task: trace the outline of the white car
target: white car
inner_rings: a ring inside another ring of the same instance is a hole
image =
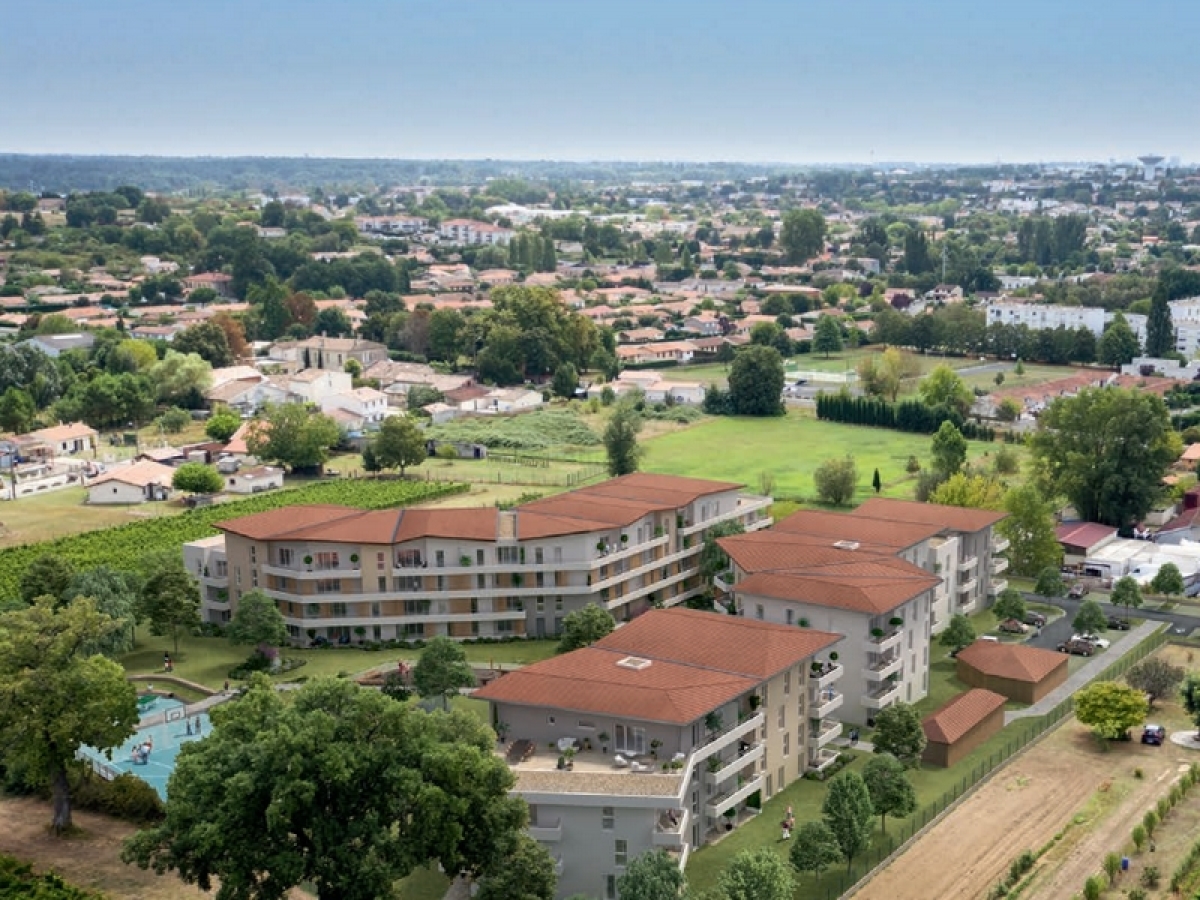
[[[1090,633],[1074,634],[1072,640],[1086,641],[1101,649],[1107,649],[1112,645],[1110,641],[1097,635]]]

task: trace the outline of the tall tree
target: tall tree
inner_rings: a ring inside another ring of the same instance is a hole
[[[383,469],[398,468],[402,477],[408,467],[420,465],[428,456],[425,434],[418,426],[415,420],[408,416],[395,415],[385,418],[372,444],[376,460]]]
[[[1136,579],[1127,575],[1117,580],[1111,592],[1110,601],[1113,605],[1124,606],[1127,614],[1133,609],[1140,607],[1143,601],[1141,589]]]
[[[938,636],[938,641],[941,646],[949,648],[953,655],[976,640],[976,634],[970,621],[965,615],[957,613],[952,615],[949,623],[944,631]]]
[[[937,486],[929,496],[929,502],[942,505],[984,509],[999,509],[1003,503],[1004,487],[994,475],[968,471],[959,471]],[[935,451],[932,469],[940,474],[938,455]],[[953,452],[953,445],[944,445],[938,449],[943,453]],[[938,435],[934,435],[934,441],[938,441]],[[951,423],[943,422],[943,427]],[[965,439],[962,446],[965,452]]]
[[[1133,687],[1145,693],[1149,707],[1153,708],[1156,700],[1170,695],[1183,680],[1186,673],[1184,668],[1173,665],[1161,656],[1151,656],[1135,664],[1126,674],[1126,681]]]
[[[86,648],[87,653],[100,653],[111,658],[133,649],[139,592],[138,578],[132,573],[118,571],[102,565],[76,574],[60,597],[62,604],[68,604],[81,596],[90,598],[95,604],[99,612],[112,618],[120,626],[105,634],[103,638]]]
[[[1136,688],[1117,682],[1109,681],[1094,683],[1074,693],[1074,705],[1076,717],[1080,723],[1091,726],[1099,737],[1109,740],[1116,740],[1124,737],[1131,728],[1145,721],[1148,710],[1148,703],[1145,694]]]
[[[44,597],[31,607],[0,613],[0,749],[6,766],[23,772],[29,780],[50,786],[52,797],[52,830],[59,835],[73,826],[68,772],[81,745],[104,750],[118,746],[135,731],[138,718],[135,690],[118,664],[87,649],[103,644],[111,633],[121,630],[124,624],[98,612],[94,601],[83,597],[57,609],[54,598]]]
[[[23,434],[32,428],[37,412],[37,408],[32,398],[26,391],[16,387],[8,387],[0,397],[0,427],[6,431],[18,434]]]
[[[226,332],[220,325],[212,321],[204,321],[185,329],[177,334],[171,343],[173,350],[180,354],[196,354],[214,367],[225,367],[233,364],[234,358]]]
[[[139,618],[148,622],[152,635],[172,637],[174,653],[178,656],[180,631],[187,632],[200,626],[200,596],[196,582],[184,568],[181,560],[176,561],[164,558],[143,584],[138,608]]]
[[[1140,345],[1135,334],[1122,313],[1117,312],[1113,320],[1105,329],[1098,343],[1097,354],[1101,364],[1115,368],[1128,364],[1140,353]]]
[[[1153,593],[1171,596],[1178,596],[1183,594],[1185,589],[1185,583],[1181,572],[1175,563],[1169,562],[1163,564],[1152,580],[1150,586]],[[1122,595],[1122,600],[1118,601],[1116,591],[1114,591],[1112,603],[1120,603],[1129,607],[1141,605],[1141,598],[1140,589],[1135,593],[1126,588]],[[1136,599],[1136,602],[1127,603],[1124,598]],[[1133,588],[1138,588],[1136,581]]]
[[[1180,690],[1180,698],[1185,710],[1197,727],[1200,737],[1200,673],[1192,671],[1186,674]]]
[[[948,478],[958,473],[967,460],[967,441],[953,422],[945,420],[931,439],[931,458],[934,471]]]
[[[561,638],[556,652],[564,653],[589,646],[612,632],[615,627],[615,622],[611,614],[601,606],[595,603],[590,603],[585,606],[568,614],[564,619]]]
[[[1090,599],[1083,602],[1072,622],[1072,626],[1077,633],[1099,633],[1107,630],[1107,618],[1099,604],[1095,601]]]
[[[175,489],[186,492],[211,494],[221,491],[224,486],[224,479],[214,466],[198,462],[189,462],[178,467],[172,477],[172,485]]]
[[[836,458],[824,460],[814,472],[813,478],[818,498],[824,503],[835,505],[842,505],[853,498],[857,488],[857,470],[853,456],[848,455],[840,459]]]
[[[855,857],[869,849],[873,828],[874,810],[867,787],[862,777],[855,771],[845,771],[838,774],[830,781],[822,808],[823,820],[835,837],[838,845],[849,866]]]
[[[395,881],[429,863],[450,874],[485,878],[503,869],[527,816],[524,801],[509,795],[514,778],[494,752],[494,736],[480,721],[460,712],[430,715],[344,680],[321,679],[307,684],[284,701],[266,678],[257,675],[244,698],[212,710],[215,727],[204,741],[186,746],[177,759],[166,821],[127,840],[122,858],[158,872],[175,870],[184,881],[210,891],[219,878],[219,900],[278,900],[304,881],[312,885],[321,900],[372,900],[393,895]]]
[[[890,815],[898,819],[911,815],[917,809],[917,796],[903,764],[890,754],[874,755],[865,765],[862,774],[875,813],[879,815],[882,830],[886,833],[886,817]]]
[[[228,441],[241,426],[242,422],[240,416],[227,408],[221,408],[210,417],[205,425],[205,434],[212,440],[224,443]]]
[[[823,252],[826,229],[825,217],[815,209],[791,210],[783,216],[779,243],[786,256],[788,262],[792,264],[802,264]]]
[[[555,900],[557,884],[554,861],[545,846],[523,833],[518,833],[511,838],[511,844],[504,852],[504,864],[496,866],[478,881],[478,891],[474,894],[475,900]]]
[[[789,855],[790,862],[799,872],[811,872],[818,878],[824,870],[842,858],[842,852],[835,835],[826,822],[819,820],[803,823],[793,835],[793,840]]]
[[[918,766],[927,742],[920,718],[914,707],[906,703],[895,703],[880,711],[875,718],[875,731],[872,738],[875,753],[889,753],[908,767]]]
[[[1027,611],[1027,606],[1023,594],[1014,588],[1010,587],[1000,593],[993,607],[993,611],[998,620],[1015,619],[1019,621],[1024,621]]]
[[[569,362],[564,362],[556,368],[552,384],[554,394],[560,398],[569,399],[574,396],[579,383],[578,373],[574,365]]]
[[[1034,593],[1047,598],[1061,597],[1066,595],[1068,590],[1060,568],[1056,566],[1047,566],[1039,571],[1034,586]]]
[[[1029,441],[1046,494],[1067,496],[1082,519],[1127,528],[1142,519],[1160,498],[1163,488],[1162,479],[1181,451],[1180,437],[1171,427],[1168,412],[1162,398],[1149,393],[1110,387],[1084,389],[1076,396],[1055,399],[1039,419],[1038,430]]]
[[[1055,532],[1054,505],[1044,500],[1036,485],[1027,483],[1011,489],[1004,496],[1004,509],[1009,515],[995,526],[998,533],[1010,542],[1007,557],[1014,575],[1032,576],[1046,567],[1060,568],[1064,553]]]
[[[642,420],[634,406],[628,403],[620,403],[615,408],[604,431],[603,440],[606,452],[608,473],[614,477],[637,472],[643,450],[636,440],[642,426]]]
[[[232,643],[271,649],[284,645],[288,639],[286,623],[276,601],[259,590],[252,590],[242,595],[228,628],[228,637]]]
[[[432,639],[421,652],[413,671],[413,681],[418,693],[422,698],[437,698],[447,709],[450,697],[456,696],[461,688],[475,686],[475,677],[461,645],[448,637],[439,636]]]
[[[735,415],[754,416],[774,416],[784,414],[782,398],[785,377],[782,357],[774,347],[750,346],[738,351],[732,364],[728,378],[730,402]]]
[[[621,900],[683,900],[686,890],[686,880],[677,862],[664,851],[660,849],[648,851],[639,855],[626,866],[624,873],[617,878],[617,893]]]
[[[329,416],[311,411],[298,402],[267,406],[264,418],[257,420],[248,431],[247,446],[251,454],[263,460],[279,462],[295,472],[318,471],[329,457],[329,450],[340,441],[340,429]]]
[[[930,406],[943,408],[954,411],[964,418],[968,415],[974,402],[974,397],[970,389],[959,375],[946,364],[939,364],[918,384],[918,391],[923,402]]]
[[[827,359],[831,353],[841,351],[843,346],[841,328],[836,318],[831,315],[822,315],[818,320],[815,328],[812,348],[815,353],[823,353]]]
[[[43,553],[37,557],[27,566],[20,579],[20,595],[25,604],[30,605],[39,597],[48,596],[59,598],[63,597],[76,573],[72,564],[60,555],[53,553]]]
[[[1145,342],[1145,354],[1150,357],[1161,358],[1176,351],[1176,337],[1171,312],[1165,292],[1156,290],[1151,301],[1150,310],[1146,321]]]
[[[790,868],[774,850],[768,847],[763,847],[756,850],[744,850],[735,855],[718,878],[716,891],[721,900],[792,900],[795,890],[794,876]]]

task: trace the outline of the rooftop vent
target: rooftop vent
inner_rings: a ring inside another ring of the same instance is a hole
[[[835,548],[852,551],[859,549],[859,542],[848,540],[839,540],[834,543]]]
[[[651,660],[637,657],[630,656],[622,659],[617,662],[617,666],[637,671],[643,670],[651,665]]]

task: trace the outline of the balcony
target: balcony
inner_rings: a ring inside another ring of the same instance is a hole
[[[765,712],[761,710],[754,715],[740,722],[735,726],[706,743],[693,752],[693,757],[698,760],[718,753],[740,739],[757,731],[765,722]]]
[[[761,742],[752,746],[729,761],[719,760],[722,766],[714,771],[707,771],[707,775],[713,784],[720,784],[750,765],[755,765],[765,755],[765,746]],[[710,760],[718,760],[718,757],[714,756]]]
[[[714,576],[713,581],[714,588],[720,593],[730,593],[733,589],[733,577],[731,573],[726,572],[719,575]]]
[[[811,755],[808,760],[808,771],[823,772],[832,766],[837,760],[839,755],[836,750],[826,749],[822,749]]]
[[[321,568],[315,564],[290,567],[277,565],[263,564],[260,569],[264,574],[300,580],[311,580],[331,578],[337,578],[356,579],[361,578],[361,571],[358,564],[352,564],[348,562],[344,565]],[[412,574],[410,570],[407,574]]]
[[[868,709],[879,710],[884,708],[901,697],[901,685],[899,681],[890,682],[863,695],[862,700],[863,706]]]
[[[901,645],[903,637],[902,631],[890,629],[879,635],[869,634],[864,641],[864,647],[869,653],[882,654]]]
[[[958,592],[961,594],[966,594],[970,593],[976,589],[978,585],[978,581],[975,577],[959,583],[958,588]]]
[[[527,828],[529,835],[535,840],[542,842],[561,842],[563,830],[561,817],[552,819],[541,819],[535,824],[530,824]]]
[[[739,804],[743,802],[756,792],[762,790],[765,782],[765,776],[761,775],[755,778],[745,781],[742,785],[709,800],[706,805],[706,814],[714,819],[724,814],[727,810],[735,808]]]
[[[844,695],[835,691],[831,688],[827,688],[817,694],[811,702],[808,714],[810,718],[822,719],[831,714],[842,706],[844,702]]]
[[[894,657],[879,659],[868,663],[863,672],[864,679],[869,682],[884,681],[888,676],[899,673],[902,667],[902,657],[897,653]]]
[[[997,554],[1006,551],[1010,546],[1010,541],[1006,538],[994,534],[992,542],[992,552]]]
[[[808,738],[808,746],[813,750],[819,750],[841,735],[843,731],[843,724],[838,721],[827,720],[819,723],[816,727],[811,729]]]
[[[1009,584],[1006,579],[994,579],[990,582],[988,591],[989,595],[994,596],[998,595],[1008,588]]]
[[[994,575],[998,575],[1006,571],[1009,566],[1009,559],[1002,557],[994,557],[991,562],[991,573]]]
[[[975,567],[978,563],[978,557],[972,556],[959,561],[957,567],[959,572],[969,571]]]
[[[671,849],[683,849],[690,820],[690,812],[687,808],[661,811],[652,836],[652,846]]]
[[[810,675],[810,685],[817,690],[822,690],[830,686],[836,681],[841,678],[844,673],[843,667],[835,663],[826,663],[820,671],[814,670]]]

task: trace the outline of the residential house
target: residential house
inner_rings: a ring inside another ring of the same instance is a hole
[[[170,498],[175,468],[146,459],[127,465],[117,466],[91,480],[88,485],[88,503],[95,505],[139,504],[149,501],[162,501]]]
[[[322,336],[317,336],[296,343],[296,359],[301,368],[313,368],[339,372],[343,372],[348,361],[354,359],[365,370],[374,363],[388,358],[386,346],[380,343],[354,338],[329,338]]]
[[[684,364],[692,360],[696,352],[696,346],[691,341],[668,341],[634,345],[621,345],[616,348],[616,354],[620,362],[629,365],[639,365],[669,363]]]
[[[73,455],[90,452],[94,454],[98,446],[98,432],[80,421],[50,427],[33,431],[22,437],[40,442],[47,446],[51,456]]]
[[[341,409],[361,418],[366,423],[380,423],[389,413],[388,397],[382,392],[366,386],[344,392],[328,395],[317,402],[323,412],[329,412],[335,409]]]
[[[239,467],[235,472],[223,473],[225,484],[224,490],[229,493],[238,494],[254,494],[284,487],[284,474],[283,469],[266,466],[253,466],[251,467]]]
[[[231,299],[235,298],[232,284],[233,280],[232,276],[217,272],[204,272],[189,275],[183,279],[183,286],[186,292],[190,293],[199,288],[210,288],[215,291],[220,298]]]
[[[33,347],[54,358],[69,350],[79,350],[90,351],[95,342],[95,335],[89,332],[71,334],[37,335],[23,342],[24,345]]]
[[[823,699],[844,668],[828,661],[842,636],[811,629],[798,629],[677,607],[649,612],[586,648],[518,669],[477,690],[474,696],[490,703],[492,722],[512,739],[504,750],[517,780],[512,792],[526,800],[530,809],[529,834],[544,845],[557,864],[559,896],[616,897],[616,881],[635,857],[654,849],[664,849],[682,869],[691,852],[754,816],[751,797],[766,801],[807,772],[826,770],[838,757],[828,744],[842,732],[833,706]]]
[[[565,614],[594,602],[606,607],[618,620],[628,620],[656,606],[674,606],[705,591],[698,569],[704,531],[721,522],[738,521],[749,532],[766,526],[769,498],[746,494],[734,483],[638,473],[504,510],[495,508],[358,510],[341,507],[291,507],[219,523],[225,535],[219,554],[230,563],[228,575],[219,581],[201,579],[206,621],[225,621],[245,591],[258,587],[279,601],[293,641],[304,642],[310,632],[332,640],[349,639],[354,627],[367,627],[373,640],[426,638],[441,634],[456,637],[557,634]],[[212,542],[183,547],[188,568],[199,576],[217,550]]]
[[[703,403],[706,387],[698,382],[665,380],[660,373],[650,370],[625,370],[609,385],[619,397],[633,390],[641,390],[649,403],[671,402],[692,405],[699,405]],[[607,385],[593,385],[588,392],[589,396],[600,396]]]
[[[287,389],[290,395],[304,402],[321,406],[326,398],[350,392],[352,388],[352,378],[348,373],[339,370],[312,368],[295,373],[287,378]]]
[[[545,402],[541,391],[518,387],[510,388],[497,388],[490,391],[482,398],[475,403],[475,411],[482,413],[514,413],[526,411],[541,407]]]

